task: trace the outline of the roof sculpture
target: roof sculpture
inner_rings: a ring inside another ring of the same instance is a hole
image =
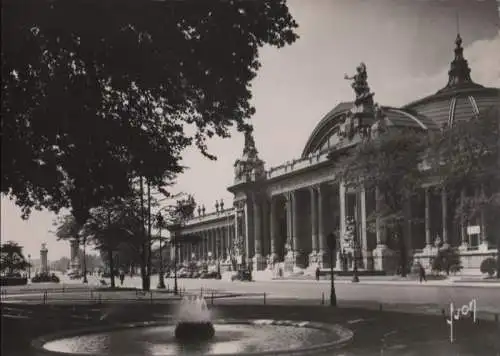
[[[455,121],[467,120],[492,107],[500,107],[500,88],[488,88],[474,82],[471,77],[471,70],[467,61],[464,56],[461,37],[458,33],[455,40],[454,57],[450,64],[447,84],[441,89],[435,93],[405,105],[399,108],[379,105],[373,102],[373,96],[368,85],[366,65],[362,63],[357,67],[356,72],[353,76],[345,76],[345,79],[353,80],[352,84],[355,94],[355,100],[349,103],[343,102],[339,104],[322,119],[312,132],[306,143],[302,153],[303,158],[315,152],[335,150],[343,147],[347,144],[354,144],[357,139],[356,133],[363,135],[367,133],[373,134],[384,127],[407,127],[419,130],[438,130],[445,126],[452,126]],[[365,129],[370,126],[369,130]]]
[[[245,138],[243,151],[242,158],[237,160],[234,165],[235,169],[235,181],[246,180],[254,180],[265,176],[264,162],[259,158],[254,139],[252,132],[253,132],[253,128],[248,128],[245,132],[244,136]]]

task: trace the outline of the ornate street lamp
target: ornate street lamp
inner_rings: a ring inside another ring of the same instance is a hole
[[[82,235],[81,230],[79,235],[82,239],[83,247],[83,272],[84,276],[83,277],[83,281],[81,281],[85,284],[88,284],[87,273],[86,254],[86,245],[87,239],[86,241],[86,236]]]
[[[157,224],[159,231],[159,245],[160,243],[159,250],[160,264],[159,277],[159,281],[157,287],[157,289],[164,289],[166,288],[164,280],[164,268],[163,261],[162,240],[162,228],[164,223],[164,219],[160,212],[158,212],[156,219],[157,220]]]
[[[353,254],[353,262],[354,264],[353,269],[353,273],[352,282],[355,283],[359,282],[358,269],[358,249],[356,237],[353,242],[354,243]]]
[[[336,307],[337,305],[337,301],[334,283],[334,271],[333,267],[335,252],[336,254],[337,237],[334,233],[330,233],[327,237],[327,244],[329,249],[330,255],[330,278],[331,282],[330,297],[330,304],[331,306]]]
[[[31,279],[31,256],[32,255],[28,254],[28,280]]]

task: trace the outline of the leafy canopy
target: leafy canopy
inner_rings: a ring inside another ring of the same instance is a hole
[[[481,208],[486,207],[498,210],[500,206],[500,144],[500,109],[492,108],[469,120],[456,122],[452,127],[447,128],[439,135],[434,135],[431,140],[429,160],[431,169],[434,176],[440,178],[440,184],[446,187],[451,196],[459,201],[461,190],[467,192],[464,200],[457,205],[456,217],[463,216],[471,219],[478,214]]]
[[[1,272],[4,273],[12,274],[16,271],[25,270],[30,264],[26,260],[23,253],[21,246],[14,242],[9,241],[0,245],[0,258]]]
[[[360,143],[347,155],[340,159],[338,177],[348,188],[359,189],[363,188],[369,192],[378,189],[380,196],[380,209],[373,214],[370,219],[371,223],[377,215],[386,226],[398,226],[405,218],[403,211],[404,205],[415,194],[423,179],[423,173],[420,169],[424,155],[425,139],[422,133],[407,129],[391,128],[374,138],[365,140]]]
[[[156,187],[183,170],[178,161],[182,150],[193,142],[208,158],[215,158],[207,151],[206,139],[215,136],[228,137],[232,125],[242,132],[250,127],[248,120],[256,110],[248,103],[251,97],[250,84],[259,67],[258,48],[266,44],[281,47],[294,42],[297,37],[294,31],[297,25],[288,11],[285,0],[245,1],[202,1],[194,5],[190,1],[42,0],[5,0],[2,4],[3,15],[2,82],[2,193],[14,198],[26,219],[32,208],[47,208],[56,212],[63,207],[70,207],[78,222],[82,224],[87,220],[90,209],[113,197],[126,195],[133,177],[142,176]]]

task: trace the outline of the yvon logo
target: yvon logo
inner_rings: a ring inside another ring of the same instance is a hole
[[[459,308],[455,309],[454,303],[450,303],[450,318],[446,320],[448,325],[450,326],[450,342],[453,343],[455,339],[454,338],[453,328],[455,319],[457,321],[463,317],[472,315],[473,321],[475,323],[477,322],[476,315],[476,299],[472,299],[468,304],[464,304]]]

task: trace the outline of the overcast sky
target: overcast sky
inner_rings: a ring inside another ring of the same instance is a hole
[[[375,100],[383,105],[401,105],[434,92],[446,85],[449,63],[452,59],[457,27],[456,14],[458,10],[460,29],[473,80],[486,86],[500,87],[500,38],[497,2],[490,0],[289,0],[290,11],[298,23],[300,39],[291,46],[283,49],[263,48],[260,54],[262,67],[253,83],[253,101],[256,111],[253,121],[256,145],[268,168],[299,157],[310,134],[321,118],[339,102],[352,100],[353,94],[349,82],[343,80],[344,73],[353,74],[360,61],[366,62],[369,85],[375,93]],[[183,163],[191,168],[180,176],[174,192],[182,191],[194,194],[197,201],[204,204],[209,211],[214,210],[215,199],[223,198],[227,206],[231,205],[232,197],[226,189],[233,181],[233,163],[242,154],[243,140],[242,134],[235,134],[231,139],[210,141],[209,150],[218,156],[218,161],[208,161],[194,149],[186,150]],[[28,221],[20,220],[20,210],[2,196],[1,217],[1,241],[13,240],[25,246],[25,252],[37,258],[42,241],[47,243],[50,261],[69,254],[69,245],[55,240],[52,223],[55,216],[47,212],[34,212]]]

